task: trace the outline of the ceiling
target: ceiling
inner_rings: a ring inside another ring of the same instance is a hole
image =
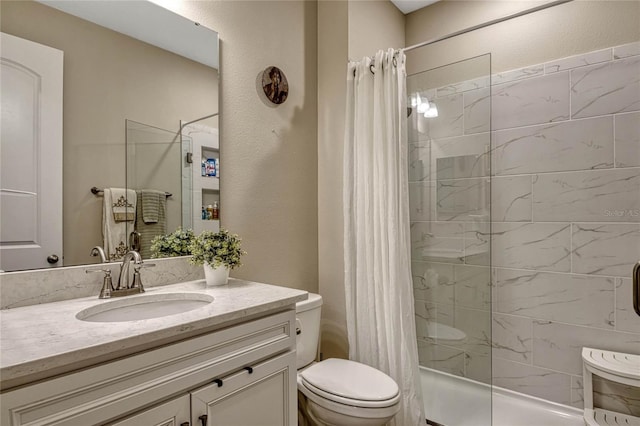
[[[390,0],[402,13],[407,14],[437,2],[439,0]]]

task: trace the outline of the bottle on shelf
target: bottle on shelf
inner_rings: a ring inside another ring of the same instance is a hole
[[[217,220],[219,219],[219,207],[217,201],[215,201],[212,207],[212,219]]]
[[[207,220],[207,212],[204,205],[203,207],[202,205],[201,214],[201,219],[203,220]]]
[[[206,219],[208,220],[212,220],[213,218],[213,206],[211,205],[207,205],[206,209],[207,215]]]

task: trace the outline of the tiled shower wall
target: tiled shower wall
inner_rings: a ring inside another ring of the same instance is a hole
[[[632,310],[631,270],[640,257],[640,41],[495,75],[433,89],[421,88],[421,93],[437,103],[439,118],[431,119],[410,115],[410,195],[413,269],[420,364],[493,384],[564,404],[582,407],[582,365],[580,351],[583,346],[640,354],[640,318]],[[598,380],[595,385],[596,405],[640,416],[640,392]],[[436,322],[464,332],[466,338],[458,341],[449,329],[435,327]]]

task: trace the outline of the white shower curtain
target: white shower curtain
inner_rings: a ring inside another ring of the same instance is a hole
[[[394,420],[397,426],[420,425],[425,424],[418,372],[418,361],[410,262],[410,239],[408,193],[408,171],[406,123],[406,74],[404,53],[391,50],[378,52],[370,71],[371,59],[349,64],[347,78],[347,109],[344,160],[344,234],[346,303],[350,359],[372,366],[390,375],[397,383],[402,393],[402,408]]]

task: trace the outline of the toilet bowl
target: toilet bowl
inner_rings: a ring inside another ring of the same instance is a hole
[[[319,362],[315,362],[318,342],[322,299],[319,295],[310,293],[308,300],[297,303],[296,308],[298,387],[300,403],[301,417],[319,425],[382,426],[394,417],[400,406],[400,391],[394,380],[379,370],[357,362],[341,359],[329,359]]]

